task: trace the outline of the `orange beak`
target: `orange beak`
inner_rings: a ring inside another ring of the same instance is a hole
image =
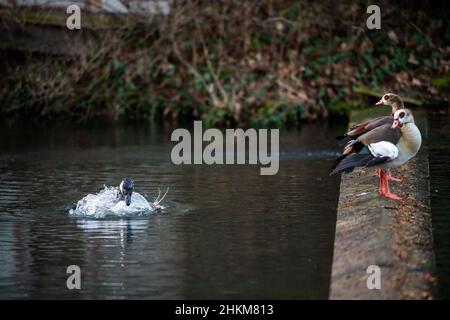
[[[391,128],[395,128],[399,126],[400,123],[398,119],[395,119],[391,127]]]
[[[379,100],[375,105],[380,105],[384,104],[383,101],[383,99]]]

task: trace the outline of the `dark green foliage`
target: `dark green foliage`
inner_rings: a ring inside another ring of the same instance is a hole
[[[411,87],[431,93],[448,86],[448,70],[450,30],[447,11],[431,8],[382,2],[382,30],[366,30],[366,3],[326,5],[307,1],[264,1],[254,2],[192,2],[176,4],[171,15],[164,19],[154,19],[151,24],[141,21],[131,22],[119,30],[111,32],[99,31],[100,47],[83,57],[72,59],[31,55],[18,61],[3,52],[2,82],[0,89],[1,112],[14,115],[67,116],[86,118],[97,116],[160,119],[203,119],[205,126],[225,125],[280,126],[327,117],[331,113],[341,114],[361,105],[351,90],[355,86],[372,86],[391,91],[401,91]]]

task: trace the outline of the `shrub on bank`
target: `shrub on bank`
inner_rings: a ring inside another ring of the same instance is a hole
[[[43,117],[69,116],[79,118],[96,117],[166,119],[203,119],[205,125],[241,125],[266,126],[292,124],[328,117],[330,113],[342,113],[360,104],[354,102],[354,87],[367,86],[397,92],[408,92],[412,90],[436,94],[446,90],[450,64],[450,29],[446,10],[406,2],[394,5],[386,1],[380,3],[382,18],[382,30],[367,30],[366,25],[366,3],[338,4],[331,2],[327,4],[305,1],[229,1],[207,2],[197,1],[175,4],[169,16],[156,18],[151,22],[133,19],[117,30],[100,32],[98,48],[83,56],[72,58],[30,54],[16,59],[11,52],[3,51],[2,82],[0,86],[1,113],[16,115],[39,115]]]

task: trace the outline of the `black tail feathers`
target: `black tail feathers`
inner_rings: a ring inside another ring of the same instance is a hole
[[[353,171],[357,167],[365,166],[375,158],[371,153],[365,154],[354,154],[344,155],[337,159],[337,160],[331,171],[330,175],[340,172],[349,173]]]
[[[348,154],[344,154],[342,155],[337,159],[336,160],[330,170],[333,171],[341,162],[343,160],[348,156]]]

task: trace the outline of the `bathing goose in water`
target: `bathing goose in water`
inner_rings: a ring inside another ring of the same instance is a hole
[[[402,165],[416,155],[420,148],[422,141],[421,135],[419,130],[415,124],[413,116],[410,110],[406,109],[399,109],[394,114],[392,124],[384,124],[368,132],[349,142],[345,148],[343,155],[338,159],[333,167],[331,174],[339,172],[347,173],[353,171],[355,167],[375,167],[380,169],[380,185],[379,192],[386,197],[397,200],[402,199],[389,191],[389,169]]]
[[[129,178],[124,178],[117,189],[117,193],[116,197],[117,201],[125,200],[124,201],[128,207],[131,203],[131,197],[134,190],[134,182],[133,180]],[[158,190],[158,195],[153,201],[153,202],[149,204],[156,210],[161,210],[159,209],[163,208],[160,204],[163,200],[167,194],[169,190],[169,187],[161,197],[161,191],[159,187]]]
[[[116,199],[119,201],[124,200],[128,207],[131,203],[131,198],[134,188],[134,182],[132,179],[126,178],[122,180],[122,181],[117,189],[117,194]]]

